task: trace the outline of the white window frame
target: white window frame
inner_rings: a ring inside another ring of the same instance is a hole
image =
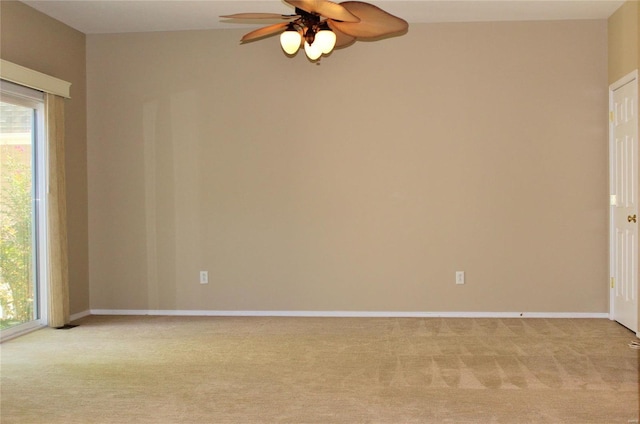
[[[5,102],[33,109],[36,111],[34,124],[35,130],[32,153],[35,157],[33,161],[34,187],[34,230],[33,234],[35,243],[35,271],[34,275],[37,295],[34,306],[37,316],[35,320],[20,324],[0,331],[0,340],[3,341],[46,326],[48,319],[48,300],[47,296],[48,286],[47,223],[46,214],[47,210],[46,197],[47,183],[46,179],[47,173],[47,153],[44,93],[33,89],[2,80],[0,80],[0,99]]]
[[[71,83],[8,61],[0,58],[0,79],[45,93],[56,95],[65,98],[71,98],[70,93]],[[39,157],[40,162],[35,166],[41,166],[40,186],[43,191],[36,195],[38,200],[37,204],[46,209],[46,190],[48,190],[47,171],[48,156],[46,138],[47,129],[44,124],[45,116],[43,112],[42,117],[41,134],[44,141]],[[44,267],[40,277],[45,279],[49,275],[47,263],[48,257],[46,236],[47,232],[45,213],[40,213],[38,221],[45,238],[41,239],[38,248],[40,257],[39,266]],[[42,308],[39,321],[45,326],[47,322],[47,313],[45,308],[48,304],[47,293],[48,288],[45,282],[40,291]],[[0,341],[10,337],[4,333],[22,326],[17,326],[1,332]],[[11,338],[30,330],[23,330],[19,333],[14,333]]]

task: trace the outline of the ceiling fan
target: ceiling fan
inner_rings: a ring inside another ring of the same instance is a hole
[[[283,0],[295,8],[295,14],[285,15],[270,13],[239,13],[220,17],[239,20],[273,20],[284,21],[259,28],[244,35],[241,40],[244,43],[260,39],[280,33],[280,40],[283,50],[289,55],[295,55],[303,43],[305,52],[308,58],[313,61],[317,60],[324,54],[328,54],[336,47],[344,47],[360,39],[365,40],[374,40],[389,36],[402,34],[407,31],[409,25],[406,21],[387,12],[372,4],[359,1],[345,1],[338,4],[328,0]]]

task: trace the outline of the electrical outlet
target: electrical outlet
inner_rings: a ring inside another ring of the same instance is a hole
[[[208,271],[200,271],[200,284],[208,284]]]
[[[455,280],[456,284],[460,285],[465,284],[465,272],[463,271],[457,271],[455,274]]]

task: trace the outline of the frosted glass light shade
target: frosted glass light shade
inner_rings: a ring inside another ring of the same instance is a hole
[[[304,46],[305,52],[308,58],[312,60],[316,60],[322,55],[322,51],[321,49],[316,42],[310,45],[309,43],[305,41]]]
[[[334,32],[328,29],[326,30],[322,30],[316,33],[314,44],[317,44],[318,46],[324,54],[328,54],[332,51],[335,46],[336,42],[336,36]]]
[[[294,30],[288,30],[281,33],[280,38],[281,47],[287,54],[291,55],[295,54],[298,50],[300,46],[302,38],[300,34]]]

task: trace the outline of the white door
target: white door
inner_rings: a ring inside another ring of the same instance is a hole
[[[611,298],[612,318],[633,331],[638,333],[638,227],[640,220],[638,213],[638,118],[637,103],[638,89],[637,71],[612,85],[610,91],[610,157],[611,221],[611,267],[612,279]]]

